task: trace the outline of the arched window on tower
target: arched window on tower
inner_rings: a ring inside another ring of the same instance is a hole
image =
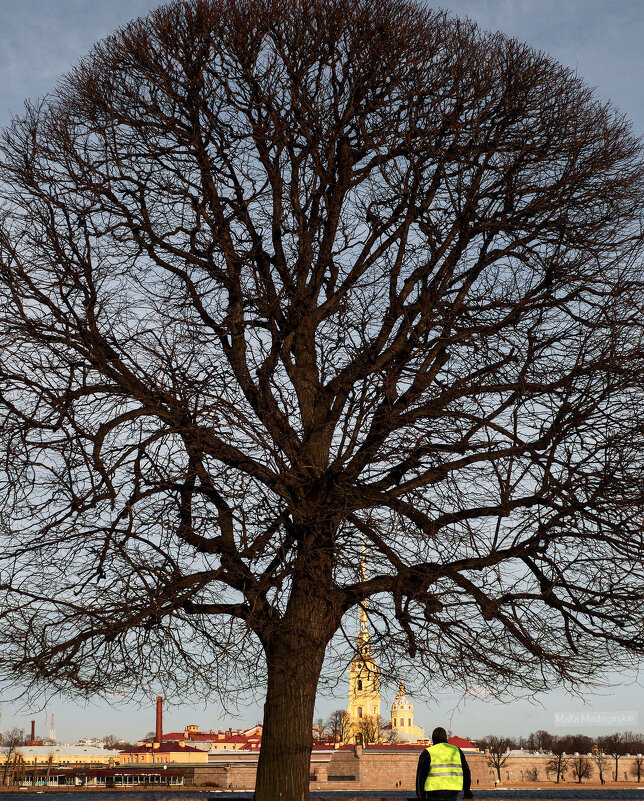
[[[411,718],[408,718],[408,727],[411,727],[412,723],[411,722]]]
[[[363,716],[363,709],[362,707],[358,707],[357,712],[358,718],[362,718]]]
[[[358,680],[357,683],[357,687],[358,691],[361,691],[363,688],[363,684],[362,680]]]

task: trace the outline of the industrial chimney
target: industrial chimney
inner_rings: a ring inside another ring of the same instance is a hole
[[[161,696],[157,696],[156,709],[156,735],[155,740],[160,746],[162,743],[162,700],[163,700]]]
[[[35,728],[36,724],[35,720],[31,720],[31,743],[35,745],[36,737],[36,730]]]

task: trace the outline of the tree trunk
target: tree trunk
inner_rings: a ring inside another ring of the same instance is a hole
[[[305,801],[309,798],[310,760],[313,741],[312,728],[317,687],[327,645],[336,628],[335,615],[328,598],[320,598],[309,586],[293,587],[287,610],[278,629],[264,642],[267,664],[267,687],[261,748],[258,764],[255,801]]]

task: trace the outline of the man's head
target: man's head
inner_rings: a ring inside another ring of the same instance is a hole
[[[447,734],[446,730],[442,727],[438,727],[433,730],[432,735],[432,740],[433,744],[443,743],[447,742]]]

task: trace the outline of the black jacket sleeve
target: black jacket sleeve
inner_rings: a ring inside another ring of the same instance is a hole
[[[463,751],[459,749],[461,759],[461,763],[463,772],[463,793],[470,793],[471,779],[471,772]]]
[[[416,777],[416,797],[422,801],[426,798],[424,790],[424,786],[429,772],[431,761],[431,757],[428,751],[425,748],[421,753],[418,763]]]

